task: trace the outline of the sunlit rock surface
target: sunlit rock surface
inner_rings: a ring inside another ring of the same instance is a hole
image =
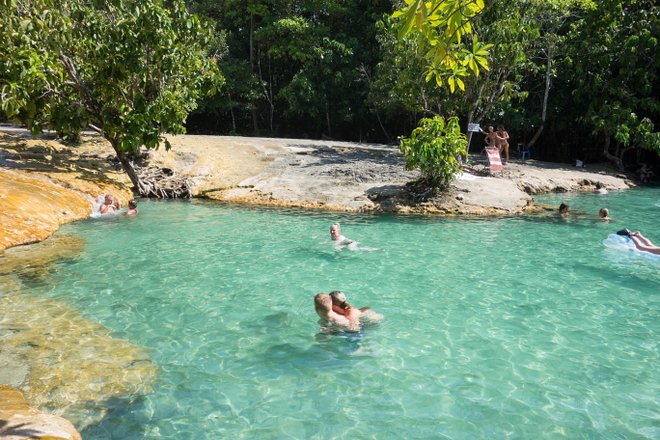
[[[73,149],[53,139],[32,139],[25,130],[4,128],[0,133],[0,251],[9,247],[43,240],[55,232],[61,224],[86,218],[92,213],[93,203],[99,196],[108,193],[115,195],[124,206],[132,196],[126,176],[103,157],[89,150],[102,150],[98,138],[88,139],[84,146]]]
[[[80,440],[81,436],[72,424],[66,419],[31,408],[20,392],[7,386],[0,385],[0,438],[7,440],[32,439],[55,440]]]
[[[79,429],[104,417],[104,402],[111,398],[121,398],[150,392],[158,369],[151,361],[148,352],[126,340],[113,338],[109,330],[97,323],[90,322],[69,306],[55,299],[27,295],[22,292],[22,282],[42,282],[45,277],[53,276],[52,263],[58,259],[75,257],[84,249],[84,240],[71,235],[54,236],[42,243],[8,249],[0,258],[0,384],[9,385],[23,392],[32,406],[75,421]]]
[[[43,178],[24,175],[14,172],[0,170],[0,223],[2,227],[0,231],[0,250],[14,245],[28,243],[44,239],[52,234],[61,224],[88,217],[92,210],[92,202],[83,195],[56,185]]]

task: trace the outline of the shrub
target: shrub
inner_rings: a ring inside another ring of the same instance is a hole
[[[400,149],[406,159],[406,170],[419,169],[422,173],[422,178],[435,189],[441,189],[447,187],[461,169],[459,158],[461,155],[465,156],[467,149],[467,141],[460,128],[458,118],[454,116],[445,121],[441,116],[421,119],[419,126],[413,130],[410,138],[401,137],[400,142]]]

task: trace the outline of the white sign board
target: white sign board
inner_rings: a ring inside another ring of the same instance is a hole
[[[477,123],[469,123],[468,126],[468,131],[471,132],[480,132],[482,131],[479,124]]]

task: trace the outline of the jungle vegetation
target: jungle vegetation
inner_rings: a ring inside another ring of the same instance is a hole
[[[579,159],[589,162],[608,160],[621,170],[643,161],[658,161],[660,147],[658,89],[660,7],[650,0],[209,0],[4,0],[0,2],[0,119],[18,119],[36,132],[46,126],[73,141],[83,128],[93,128],[109,140],[137,189],[141,184],[132,169],[131,157],[143,147],[154,148],[164,142],[163,133],[202,133],[311,138],[397,143],[427,119],[457,121],[471,152],[482,147],[482,136],[467,132],[468,123],[506,126],[512,142],[531,144],[536,159],[570,162]]]

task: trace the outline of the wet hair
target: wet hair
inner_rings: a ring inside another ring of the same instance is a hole
[[[128,203],[128,207],[131,209],[136,209],[137,207],[137,202],[134,200],[130,200]]]
[[[342,291],[333,291],[329,293],[332,300],[333,305],[337,305],[342,308],[347,309],[352,306],[347,302],[345,295]]]
[[[604,187],[604,186],[601,182],[597,182],[595,186],[597,188],[595,189],[600,189]]]
[[[606,208],[601,208],[599,211],[599,216],[602,218],[608,217],[609,213],[608,209]]]
[[[567,212],[570,208],[569,204],[561,203],[559,207],[559,211],[560,213]]]
[[[322,293],[317,293],[314,298],[315,309],[318,311],[324,311],[328,312],[328,311],[332,310],[332,300],[328,294]]]

